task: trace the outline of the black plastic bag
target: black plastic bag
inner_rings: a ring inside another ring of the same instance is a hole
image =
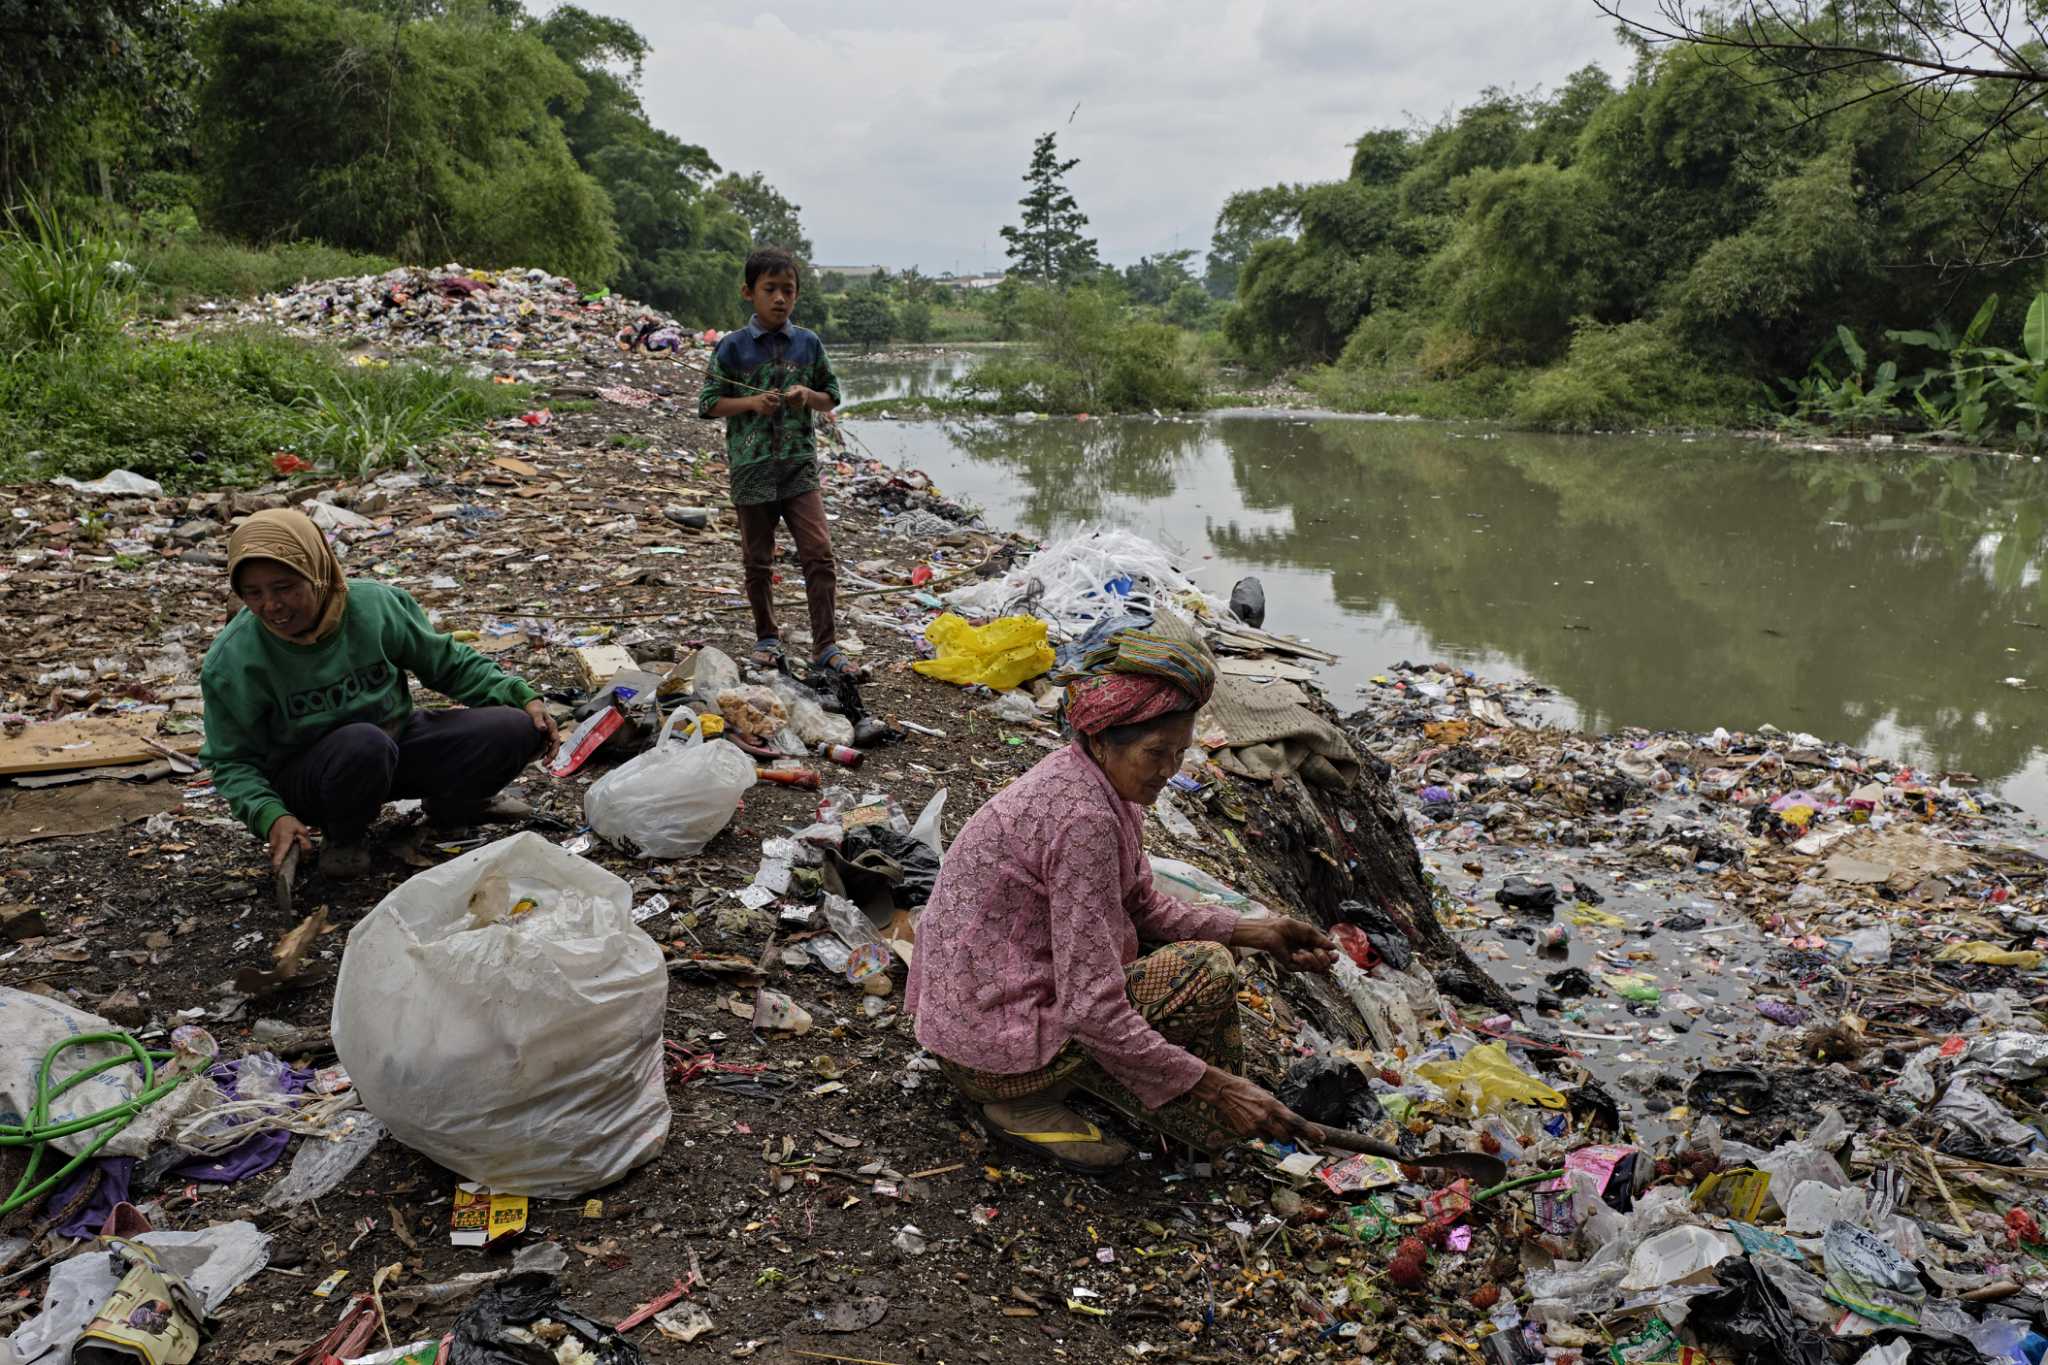
[[[1558,892],[1555,886],[1546,882],[1537,882],[1518,874],[1509,877],[1495,894],[1495,901],[1519,914],[1542,916],[1548,916],[1558,903]]]
[[[1405,970],[1414,959],[1414,951],[1404,930],[1391,915],[1375,906],[1349,899],[1339,905],[1338,919],[1354,925],[1363,931],[1380,959],[1397,971]]]
[[[1720,1291],[1693,1299],[1686,1322],[1701,1341],[1726,1345],[1737,1365],[1832,1365],[1827,1343],[1817,1330],[1792,1311],[1785,1297],[1747,1257],[1724,1260],[1715,1268]]]
[[[450,1365],[556,1365],[552,1346],[505,1339],[506,1328],[526,1328],[543,1319],[562,1324],[584,1341],[601,1365],[645,1365],[645,1356],[632,1341],[610,1328],[563,1308],[556,1278],[541,1272],[515,1275],[487,1286],[456,1323],[450,1348]]]
[[[1772,1087],[1772,1079],[1754,1068],[1704,1068],[1695,1075],[1687,1090],[1688,1101],[1696,1107],[1712,1112],[1727,1108],[1734,1108],[1753,1113],[1762,1110],[1768,1102]]]
[[[877,874],[890,881],[896,906],[901,910],[924,905],[933,893],[940,868],[940,856],[922,841],[882,824],[870,824],[847,831],[835,860],[870,874]]]
[[[1352,1061],[1339,1057],[1314,1057],[1299,1060],[1290,1066],[1276,1093],[1281,1102],[1298,1114],[1314,1122],[1328,1126],[1362,1130],[1386,1116],[1364,1073]]]
[[[1582,968],[1569,967],[1545,975],[1544,979],[1558,997],[1569,999],[1593,994],[1599,989],[1591,975]]]
[[[1229,600],[1229,609],[1233,615],[1255,629],[1262,628],[1266,615],[1266,599],[1262,583],[1255,577],[1247,577],[1240,580],[1234,585]]]

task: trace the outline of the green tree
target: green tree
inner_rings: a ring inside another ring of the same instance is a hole
[[[355,249],[433,260],[463,258],[478,266],[536,265],[598,285],[617,272],[619,255],[609,202],[602,188],[578,166],[550,104],[579,105],[587,90],[575,71],[533,34],[469,11],[415,21],[305,0],[248,0],[212,13],[206,32],[209,74],[201,99],[200,148],[207,218],[222,230],[250,236],[310,236]]]
[[[836,312],[835,333],[867,349],[877,344],[886,344],[898,331],[898,321],[885,296],[879,289],[865,288],[850,293]]]
[[[1192,249],[1181,249],[1145,257],[1122,272],[1124,284],[1134,302],[1152,307],[1163,307],[1181,286],[1195,282],[1189,265],[1195,254]]]
[[[604,188],[611,202],[623,260],[613,284],[622,292],[670,312],[689,324],[729,326],[744,320],[745,309],[738,297],[750,233],[745,219],[710,188],[720,168],[707,151],[651,126],[637,89],[648,44],[630,24],[569,5],[553,10],[534,27],[543,42],[579,76],[585,90],[580,100],[564,98],[551,103],[578,164]]]
[[[59,183],[91,151],[106,152],[81,144],[102,120],[110,120],[133,138],[171,136],[184,127],[192,111],[191,92],[200,71],[195,52],[197,0],[0,0],[0,147],[0,200],[15,203],[23,187]]]
[[[934,321],[932,305],[920,296],[904,303],[896,311],[899,333],[905,341],[918,344],[928,342],[933,335]]]
[[[1257,190],[1241,191],[1230,195],[1218,213],[1206,262],[1205,282],[1212,295],[1224,300],[1236,295],[1239,275],[1255,246],[1262,242],[1291,236],[1297,229],[1305,187],[1298,185],[1279,185]]]
[[[814,250],[800,223],[800,207],[767,182],[763,173],[755,172],[746,176],[728,175],[716,183],[715,190],[748,225],[753,247],[780,247],[794,253],[800,261],[809,262]]]
[[[1014,269],[1032,283],[1067,285],[1089,277],[1100,269],[1096,251],[1096,240],[1082,235],[1088,221],[1065,185],[1065,176],[1080,160],[1058,158],[1055,133],[1046,133],[1037,139],[1029,168],[1023,178],[1029,187],[1020,201],[1022,223],[1001,228]]]
[[[1006,275],[995,287],[982,293],[987,313],[995,326],[997,340],[1014,340],[1020,335],[1022,324],[1022,307],[1025,290],[1023,283],[1014,275]]]

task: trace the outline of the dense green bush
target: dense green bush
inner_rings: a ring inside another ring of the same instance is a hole
[[[1352,407],[1411,401],[1417,411],[1498,409],[1519,419],[1575,428],[1739,414],[1763,382],[1801,370],[1842,324],[1861,335],[1967,317],[1987,294],[2019,299],[2036,285],[2040,237],[2048,227],[2048,180],[2038,176],[1990,81],[1919,101],[1899,72],[1818,68],[1797,80],[1740,52],[1677,44],[1645,53],[1621,89],[1590,67],[1549,96],[1488,92],[1432,129],[1374,129],[1356,142],[1347,178],[1318,186],[1282,185],[1230,195],[1218,217],[1212,248],[1235,292],[1222,328],[1241,359],[1270,368],[1337,362],[1308,381],[1313,392]],[[2009,307],[1984,341],[2014,352],[2021,318]],[[1710,384],[1689,383],[1689,371],[1727,377]],[[1434,400],[1417,396],[1439,384],[1454,390]]]
[[[1532,376],[1512,401],[1509,413],[1519,424],[1571,431],[1609,430],[1648,425],[1673,426],[1731,424],[1742,420],[1763,398],[1759,386],[1731,374],[1681,345],[1665,326],[1644,319],[1610,326],[1581,320],[1564,361]]]
[[[1018,305],[1025,342],[1017,351],[983,358],[963,383],[963,392],[996,410],[1071,413],[1194,409],[1201,405],[1206,380],[1190,334],[1164,323],[1131,320],[1127,304],[1114,287],[1092,286],[1064,290],[1036,289],[1026,291]]]

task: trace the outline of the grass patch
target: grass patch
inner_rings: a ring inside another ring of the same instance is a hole
[[[305,281],[384,273],[400,264],[388,258],[351,252],[310,240],[257,247],[205,234],[181,234],[163,243],[136,247],[129,260],[137,267],[140,297],[145,308],[162,316],[172,315],[202,300],[251,297],[283,291]]]
[[[972,416],[1001,414],[1011,410],[990,399],[959,396],[931,396],[910,398],[899,396],[891,398],[865,400],[840,407],[837,411],[839,416],[851,418],[874,417],[886,414],[897,417],[916,416]]]
[[[655,443],[651,438],[638,434],[615,432],[609,437],[609,443],[613,448],[640,451],[654,448]]]
[[[126,313],[134,270],[120,262],[121,246],[110,237],[79,231],[54,208],[31,198],[21,210],[8,210],[0,237],[0,356],[16,359],[34,350],[63,350],[93,345],[116,334]]]
[[[1317,401],[1338,412],[1389,413],[1441,420],[1504,420],[1509,416],[1516,395],[1527,378],[1526,374],[1493,365],[1453,377],[1433,378],[1411,365],[1385,364],[1371,367],[1323,366],[1303,374],[1298,383]]]
[[[333,351],[269,333],[234,333],[160,343],[117,337],[92,345],[27,352],[0,371],[0,480],[43,479],[60,473],[90,479],[117,467],[131,468],[176,489],[246,485],[274,477],[273,456],[284,450],[351,478],[405,462],[453,435],[525,409],[530,396],[524,386],[494,384],[422,365],[355,366]]]

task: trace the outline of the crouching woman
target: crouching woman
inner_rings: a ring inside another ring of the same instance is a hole
[[[445,828],[529,814],[523,804],[492,799],[531,759],[553,752],[557,731],[535,689],[432,627],[417,602],[403,590],[374,581],[349,582],[317,525],[296,509],[258,512],[232,533],[228,549],[230,587],[242,606],[211,644],[201,670],[206,739],[201,756],[232,813],[267,843],[274,867],[295,847],[311,850],[311,829],[321,830],[320,871],[345,878],[367,870],[366,832],[388,799],[421,798],[432,821]],[[414,710],[410,674],[467,709]]]
[[[1079,1087],[1137,1120],[1203,1150],[1214,1151],[1240,1136],[1290,1137],[1302,1133],[1301,1120],[1263,1088],[1243,1077],[1234,947],[1263,949],[1297,969],[1328,970],[1335,947],[1321,930],[1285,917],[1245,919],[1229,907],[1196,907],[1157,891],[1141,843],[1144,813],[1177,771],[1215,681],[1214,665],[1198,643],[1127,629],[1093,654],[1068,686],[1064,715],[1076,741],[1045,759],[975,814],[949,850],[931,902],[919,920],[908,995],[918,1038],[1000,1138],[1076,1169],[1101,1170],[1123,1162],[1131,1148],[1067,1108],[1065,1098]],[[1159,946],[1140,956],[1140,940]]]

